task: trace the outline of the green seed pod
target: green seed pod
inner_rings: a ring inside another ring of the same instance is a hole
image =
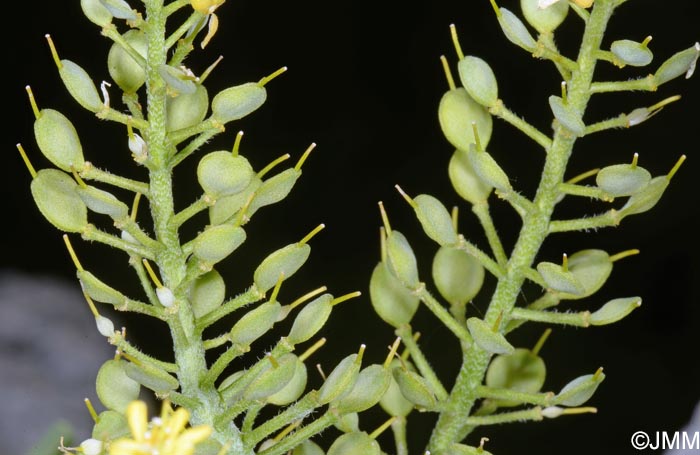
[[[500,191],[506,193],[512,191],[512,187],[510,183],[507,175],[490,154],[483,150],[477,150],[476,144],[471,144],[469,149],[468,158],[471,165],[474,170],[484,183],[495,188]]]
[[[276,284],[282,275],[286,280],[299,270],[309,257],[311,247],[307,244],[295,243],[284,247],[274,252],[264,259],[254,272],[254,283],[261,292],[266,292]]]
[[[210,223],[215,225],[225,223],[238,213],[246,204],[254,192],[261,186],[262,182],[255,174],[246,188],[238,193],[227,196],[222,196],[217,199],[214,205],[210,207],[209,212]],[[250,206],[245,212],[250,215]]]
[[[288,196],[296,182],[301,175],[301,171],[294,168],[290,168],[264,181],[256,191],[255,196],[249,207],[248,213],[250,217],[260,208],[279,202]]]
[[[99,399],[106,408],[111,409],[124,414],[129,403],[139,398],[140,384],[128,376],[125,371],[126,362],[123,360],[116,360],[112,359],[105,362],[99,369],[96,379],[96,392]]]
[[[454,245],[458,240],[450,214],[443,204],[439,200],[432,196],[425,194],[420,194],[413,199],[415,204],[414,208],[416,215],[424,230],[427,236],[436,242],[441,245]]]
[[[381,399],[379,403],[383,410],[388,414],[392,416],[405,417],[414,409],[414,404],[406,399],[398,385],[392,374],[392,376],[389,387]],[[389,367],[393,372],[393,369],[402,367],[401,362],[397,359],[393,359]],[[412,365],[408,364],[408,368],[412,368]]]
[[[85,70],[75,63],[69,60],[63,59],[59,70],[59,74],[64,84],[71,95],[81,106],[90,111],[97,112],[103,107],[102,101],[92,80]]]
[[[297,357],[291,354],[287,354],[276,360],[275,366],[268,358],[260,360],[267,363],[267,366],[249,385],[243,395],[243,400],[262,400],[282,390],[292,381],[297,365]]]
[[[449,163],[448,170],[450,180],[458,195],[467,201],[473,204],[479,204],[485,202],[488,198],[493,188],[488,185],[477,175],[468,158],[468,149],[455,151]]]
[[[112,440],[129,435],[130,431],[126,418],[122,413],[112,410],[108,410],[100,413],[97,418],[91,434],[92,438],[104,441]]]
[[[319,404],[323,405],[342,397],[349,393],[357,378],[360,370],[361,358],[356,354],[351,354],[343,359],[328,376],[318,391],[318,400]]]
[[[545,282],[548,288],[554,291],[572,294],[579,297],[584,295],[586,290],[571,270],[564,270],[561,265],[548,262],[542,262],[537,265],[537,270],[540,274]]]
[[[138,62],[118,43],[113,43],[109,51],[107,61],[109,75],[117,85],[126,93],[134,93],[145,83],[146,77],[146,72],[144,67]],[[131,29],[121,36],[135,51],[145,59],[148,45],[147,38],[143,31],[136,29]]]
[[[359,431],[359,417],[357,413],[349,413],[341,416],[340,418],[334,425],[338,430],[344,433],[349,433]]]
[[[619,211],[620,215],[624,217],[645,212],[654,207],[659,201],[670,182],[667,176],[659,176],[652,179],[647,186],[631,196],[623,207]]]
[[[158,72],[168,87],[171,96],[176,96],[180,94],[193,94],[196,90],[197,85],[194,81],[193,75],[183,67],[176,68],[169,65],[162,64],[158,68]]]
[[[250,164],[247,159],[239,155],[235,156],[230,152],[222,150],[206,154],[200,161],[197,170],[198,180],[206,194],[216,197],[230,195],[242,192],[249,185],[255,174]]]
[[[313,442],[309,440],[306,440],[299,445],[295,447],[291,454],[292,455],[325,455],[323,449]]]
[[[246,238],[246,234],[242,227],[236,226],[223,224],[225,225],[210,226],[195,238],[193,242],[193,254],[201,260],[209,264],[214,264],[226,258],[244,242]]]
[[[114,17],[125,20],[132,21],[138,19],[138,17],[133,9],[129,5],[125,0],[100,0],[103,5],[107,8]]]
[[[487,109],[471,98],[465,88],[458,88],[446,92],[441,99],[438,108],[438,116],[441,128],[448,141],[457,149],[468,150],[469,145],[476,142],[474,134],[472,123],[476,123],[476,128],[481,142],[485,148],[491,137],[493,121],[491,116]]]
[[[77,276],[83,290],[89,297],[96,301],[116,305],[120,305],[127,301],[127,297],[115,289],[109,286],[100,280],[91,273],[85,270],[77,270]]]
[[[240,379],[242,383],[242,379],[246,372],[245,370],[239,370],[226,377],[221,383],[218,387],[217,390],[221,392],[222,391],[237,383]],[[252,380],[252,378],[247,381],[248,385]]]
[[[500,355],[495,357],[490,364],[486,375],[485,382],[488,387],[500,389],[506,389],[519,392],[530,393],[536,393],[540,391],[544,384],[546,375],[546,367],[543,359],[529,350],[521,348],[517,348],[511,355]],[[503,407],[511,407],[519,405],[523,403],[516,401],[498,400],[497,405]]]
[[[493,354],[512,354],[515,349],[506,339],[501,333],[493,331],[493,329],[484,321],[476,317],[472,317],[467,320],[467,327],[475,343],[484,350]]]
[[[344,434],[337,438],[330,447],[326,455],[378,455],[382,454],[379,444],[366,433],[364,432],[354,432]]]
[[[536,42],[520,19],[513,13],[505,8],[499,8],[500,13],[497,17],[499,23],[506,38],[514,44],[530,52],[534,51],[536,47]]]
[[[581,116],[572,110],[568,105],[564,104],[562,98],[553,95],[549,97],[549,104],[555,118],[562,126],[576,136],[581,138],[585,133],[585,125],[581,118]]]
[[[458,443],[456,443],[451,445],[447,452],[439,452],[435,455],[492,455],[492,453],[487,451],[480,447],[473,447]],[[558,2],[562,3],[569,4],[567,2]]]
[[[254,341],[271,329],[274,324],[278,321],[281,311],[281,305],[277,302],[265,302],[249,312],[238,320],[229,333],[229,339],[234,344],[242,346],[248,346]]]
[[[465,304],[470,301],[477,295],[483,284],[485,276],[485,269],[476,258],[459,249],[447,246],[439,248],[433,260],[432,269],[433,281],[441,295],[452,305]]]
[[[166,101],[166,127],[167,131],[174,131],[194,126],[200,124],[205,118],[207,114],[209,106],[209,99],[207,89],[202,85],[196,85],[196,90],[192,93],[181,93],[174,97],[168,97]]]
[[[222,91],[216,95],[212,101],[212,107],[213,117],[220,122],[224,124],[245,117],[263,105],[266,99],[267,93],[265,88],[257,83],[246,83],[238,86],[231,87]]]
[[[380,262],[375,268],[371,276],[369,287],[370,297],[371,302],[376,313],[386,322],[394,327],[398,327],[409,323],[417,310],[420,300],[404,286],[401,283],[390,271],[385,262]]]
[[[78,185],[71,177],[61,171],[52,169],[39,170],[31,183],[31,190],[34,200],[43,216],[52,224],[59,229],[66,232],[82,232],[87,226],[87,207],[77,193]]]
[[[302,395],[306,387],[308,374],[305,364],[297,357],[292,354],[287,354],[295,359],[296,367],[292,378],[283,388],[267,397],[265,402],[279,406],[285,406],[294,402]]]
[[[113,17],[109,10],[102,4],[100,0],[81,0],[81,7],[84,14],[90,21],[101,27],[105,27],[111,23]]]
[[[621,62],[627,65],[638,67],[646,66],[652,62],[653,58],[653,53],[648,48],[645,43],[640,43],[629,40],[616,40],[611,45],[611,51]]]
[[[640,297],[629,297],[627,298],[620,298],[609,301],[599,309],[591,314],[590,319],[590,323],[595,326],[598,326],[610,324],[617,322],[624,318],[641,305],[642,301]]]
[[[391,378],[391,374],[389,370],[381,365],[374,364],[364,368],[359,374],[351,391],[345,395],[335,400],[335,406],[340,414],[364,411],[378,403],[390,385]]]
[[[554,401],[558,404],[572,407],[579,406],[587,402],[593,395],[602,381],[605,379],[605,374],[601,372],[598,373],[581,376],[568,383],[556,396]]]
[[[41,151],[48,160],[59,168],[67,172],[74,170],[79,172],[83,169],[85,164],[82,147],[76,130],[68,118],[59,112],[51,109],[42,109],[39,116],[34,123],[34,132],[36,141]]]
[[[416,289],[420,284],[418,275],[417,262],[414,253],[404,235],[393,229],[387,236],[386,248],[387,262],[388,268],[401,283],[410,289]]]
[[[684,74],[687,79],[691,77],[694,72],[697,60],[700,55],[700,43],[695,43],[695,45],[685,50],[679,52],[675,54],[663,63],[656,72],[654,76],[657,85],[661,85]]]
[[[159,394],[166,394],[178,388],[179,388],[179,381],[165,371],[146,365],[139,365],[129,362],[125,362],[123,366],[127,376],[145,387]]]
[[[189,295],[189,300],[191,304],[193,312],[196,318],[200,318],[219,307],[223,303],[225,296],[225,282],[219,273],[214,269],[197,278],[190,288]]]
[[[402,367],[394,367],[392,371],[393,378],[398,385],[403,396],[409,401],[419,407],[430,410],[436,405],[437,401],[434,393],[425,379],[418,374]]]
[[[193,455],[219,455],[222,451],[222,444],[212,438],[209,438],[204,441],[197,443],[195,447]]]
[[[629,196],[638,192],[648,185],[651,180],[651,175],[645,168],[630,164],[621,164],[606,167],[600,170],[596,177],[596,185],[614,197]]]
[[[471,98],[487,108],[493,106],[498,100],[498,86],[497,81],[492,69],[485,61],[478,57],[472,56],[466,56],[458,62],[458,70],[460,79]]]
[[[310,339],[324,326],[332,310],[333,295],[329,294],[324,294],[305,306],[299,313],[295,319],[287,339],[293,345],[301,343]]]
[[[569,3],[566,1],[559,1],[545,8],[538,7],[538,0],[521,0],[520,5],[524,16],[527,22],[541,34],[551,34],[565,19],[569,10]]]
[[[565,299],[578,299],[592,295],[600,289],[607,280],[611,273],[613,267],[613,263],[609,255],[605,251],[596,249],[581,250],[568,258],[568,270],[572,273],[575,280],[581,287],[582,292],[579,294],[560,293],[558,298]]]
[[[79,187],[76,190],[78,195],[89,209],[96,213],[107,215],[115,220],[119,220],[128,216],[129,210],[128,206],[122,202],[110,193],[91,186]]]

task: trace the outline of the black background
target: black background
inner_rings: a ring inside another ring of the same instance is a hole
[[[559,92],[559,78],[549,63],[534,60],[503,38],[488,1],[374,2],[270,2],[231,0],[219,10],[220,30],[208,48],[187,62],[199,74],[221,53],[225,58],[206,83],[211,94],[231,85],[257,80],[286,64],[290,71],[269,84],[269,99],[264,107],[213,141],[206,150],[229,148],[239,128],[245,131],[242,151],[258,169],[281,154],[290,153],[295,161],[311,141],[318,143],[295,190],[285,202],[260,212],[247,227],[249,242],[220,268],[232,296],[249,285],[255,265],[272,250],[299,239],[322,221],[328,227],[312,241],[313,255],[305,267],[284,286],[281,297],[288,301],[322,284],[338,295],[361,289],[365,296],[338,306],[323,333],[330,341],[314,358],[329,371],[337,360],[367,343],[369,360],[380,362],[393,338],[392,329],[373,314],[366,291],[369,275],[378,258],[379,199],[384,201],[394,227],[406,233],[420,259],[423,280],[429,281],[430,260],[436,248],[422,233],[409,208],[392,187],[398,182],[409,194],[432,193],[449,206],[462,204],[461,232],[484,246],[479,225],[448,184],[446,166],[452,150],[440,132],[435,109],[447,85],[438,59],[442,53],[455,63],[448,25],[456,23],[464,52],[487,59],[499,79],[501,99],[516,112],[547,133],[550,114],[546,98]],[[628,441],[633,431],[673,431],[686,422],[700,395],[700,303],[698,297],[698,163],[697,142],[700,89],[697,78],[676,80],[656,92],[594,97],[584,120],[590,123],[681,93],[684,98],[638,128],[605,132],[580,140],[571,163],[569,177],[595,167],[628,161],[635,151],[653,175],[665,174],[682,153],[689,158],[654,211],[625,220],[621,228],[553,236],[542,249],[541,260],[557,260],[561,253],[600,247],[612,253],[638,247],[643,253],[618,263],[608,284],[593,298],[571,304],[572,309],[595,308],[611,298],[640,294],[645,304],[629,318],[613,326],[583,330],[556,328],[542,352],[549,369],[546,390],[557,390],[572,378],[604,367],[608,377],[590,403],[600,409],[598,415],[478,429],[469,441],[476,445],[480,436],[490,437],[487,448],[495,453],[584,454],[633,452]],[[122,127],[100,121],[79,108],[62,87],[43,36],[51,32],[61,56],[78,62],[98,81],[108,79],[105,58],[110,43],[82,16],[78,0],[7,6],[19,27],[7,37],[4,59],[5,131],[2,188],[4,207],[2,267],[72,278],[73,270],[58,233],[44,221],[30,199],[29,176],[14,148],[21,141],[38,169],[48,165],[33,142],[32,115],[23,87],[31,83],[40,106],[57,108],[71,117],[79,130],[88,159],[99,166],[143,180],[143,170],[132,167]],[[700,4],[690,0],[634,0],[620,8],[612,20],[605,43],[624,38],[639,40],[653,34],[654,66],[700,39]],[[489,149],[504,167],[517,189],[530,196],[536,185],[543,154],[531,141],[497,120]],[[415,317],[425,350],[447,385],[458,369],[458,348],[452,336],[423,308]],[[136,284],[123,255],[73,239],[84,265],[112,284],[123,283],[137,294]],[[165,336],[164,327],[128,317],[131,337],[148,351],[168,356],[166,348],[153,348],[150,339]],[[198,186],[192,174],[197,159],[191,159],[175,173],[179,208],[196,198]],[[517,234],[518,219],[501,201],[492,201],[498,229],[509,247]],[[573,58],[583,25],[572,13],[558,38],[562,50]],[[417,415],[409,424],[411,446],[419,454],[432,423],[431,415]],[[644,69],[617,70],[603,63],[598,70],[599,79],[625,79],[648,74]],[[559,215],[578,216],[602,211],[602,204],[563,203]],[[545,327],[532,325],[514,334],[514,344],[532,347]],[[362,429],[372,431],[385,417],[377,413],[362,420]],[[492,281],[475,301],[474,315],[483,312]],[[248,360],[258,357],[275,337],[263,340]],[[518,12],[517,2],[502,0],[501,5]],[[538,297],[533,288],[522,296],[530,301]],[[381,441],[391,453],[388,436]],[[87,311],[77,302],[75,311]]]

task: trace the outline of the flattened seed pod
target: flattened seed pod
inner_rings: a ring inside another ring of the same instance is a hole
[[[392,369],[393,378],[399,386],[401,392],[406,399],[417,406],[426,409],[431,409],[436,405],[437,401],[434,393],[424,378],[418,374],[402,367],[397,367]]]
[[[458,69],[460,80],[470,96],[480,104],[486,107],[492,107],[498,100],[498,86],[496,78],[490,66],[481,58],[474,56],[466,56],[458,62]]]
[[[405,237],[399,231],[393,230],[387,235],[387,264],[389,269],[400,282],[410,289],[415,289],[420,285],[417,266],[417,262],[413,251]]]
[[[452,444],[447,452],[439,452],[435,455],[493,455],[492,453],[485,450],[481,447],[474,447],[465,445],[465,444],[456,443]]]
[[[470,144],[476,142],[473,130],[472,123],[476,123],[478,134],[483,147],[487,145],[491,137],[493,122],[492,118],[487,109],[471,98],[463,87],[447,91],[440,100],[438,111],[439,122],[444,135],[455,148],[468,151]]]
[[[91,273],[85,270],[77,270],[77,276],[83,290],[89,297],[98,302],[106,303],[114,305],[120,305],[127,301],[127,297],[115,289],[109,286],[100,280]]]
[[[173,131],[194,126],[202,122],[205,118],[207,114],[209,106],[209,99],[207,90],[204,86],[198,84],[193,93],[181,93],[174,97],[168,97],[166,101],[166,127],[167,131]]]
[[[328,450],[327,455],[381,455],[380,445],[365,432],[353,432],[341,435],[336,439]]]
[[[109,192],[90,186],[78,187],[76,190],[79,196],[86,205],[88,209],[96,213],[107,215],[116,220],[122,219],[128,216],[129,210],[128,206],[122,202]]]
[[[350,391],[356,380],[359,373],[361,360],[358,358],[358,354],[351,354],[340,361],[333,371],[329,374],[319,390],[318,395],[318,402],[323,405],[342,397]]]
[[[646,66],[652,62],[653,58],[653,53],[648,48],[645,43],[640,43],[630,40],[616,40],[611,45],[611,52],[622,62],[627,65],[638,67]]]
[[[239,212],[246,204],[251,196],[262,184],[262,180],[254,175],[249,184],[244,190],[232,195],[219,197],[214,205],[210,207],[209,212],[210,223],[215,225],[224,223]],[[251,216],[250,206],[246,211],[247,217]]]
[[[129,20],[135,20],[138,18],[136,14],[130,6],[125,0],[100,0],[103,5],[111,12],[111,14],[120,19]]]
[[[31,183],[31,191],[35,202],[40,211],[49,222],[60,230],[67,232],[82,232],[87,226],[87,207],[77,193],[78,184],[69,176],[61,171],[52,169],[39,170]]]
[[[249,185],[255,174],[250,164],[247,159],[239,155],[235,156],[228,151],[221,150],[209,153],[204,156],[198,164],[197,173],[198,180],[207,195],[211,195],[215,197],[231,195],[241,192]]]
[[[544,384],[546,376],[546,367],[542,358],[527,349],[519,348],[509,355],[500,355],[495,357],[490,364],[486,374],[485,382],[488,387],[500,389],[505,389],[527,393],[536,393],[540,391]],[[498,400],[498,405],[505,407],[517,406],[523,403],[518,401]]]
[[[111,409],[124,414],[129,403],[139,398],[140,384],[128,376],[125,371],[125,361],[112,359],[105,362],[101,367],[98,372],[96,380],[96,393],[101,402],[106,408]]]
[[[107,59],[108,71],[114,82],[126,93],[134,93],[145,83],[146,77],[146,71],[119,43],[113,43],[109,51]],[[135,51],[145,59],[148,45],[146,35],[141,30],[133,29],[124,33],[122,37]]]
[[[324,326],[331,313],[333,297],[331,294],[324,294],[304,306],[295,319],[293,325],[287,338],[290,343],[294,345],[301,343],[310,339]]]
[[[308,374],[305,364],[297,357],[291,353],[287,355],[294,359],[296,366],[293,377],[283,388],[267,397],[265,402],[279,406],[285,406],[292,403],[301,397],[306,387]]]
[[[675,54],[663,63],[656,72],[654,76],[657,85],[663,84],[684,74],[687,79],[691,77],[694,72],[697,60],[700,55],[700,43],[695,43],[695,45],[685,50],[679,52]]]
[[[636,165],[626,164],[607,166],[600,170],[596,176],[596,185],[614,197],[629,196],[638,192],[648,185],[652,178],[650,173],[645,169]]]
[[[195,92],[197,84],[193,81],[193,77],[183,68],[177,68],[163,64],[158,67],[158,72],[168,86],[171,95],[186,94],[191,94]]]
[[[337,429],[344,433],[348,433],[356,431],[359,431],[359,417],[358,413],[349,413],[341,416],[340,418],[334,425]]]
[[[450,214],[443,204],[433,196],[425,194],[421,194],[412,199],[416,204],[414,208],[416,215],[424,230],[427,236],[436,242],[441,245],[451,245],[457,243],[458,240]]]
[[[549,97],[549,104],[553,114],[557,121],[566,129],[576,136],[581,138],[585,133],[585,125],[580,116],[580,115],[575,112],[563,102],[562,98],[553,95]]]
[[[467,320],[467,327],[475,343],[484,350],[493,354],[512,354],[515,349],[506,339],[501,333],[493,331],[486,322],[476,317],[472,317]]]
[[[391,374],[389,370],[381,365],[374,364],[367,367],[360,371],[353,387],[349,393],[335,400],[335,406],[339,413],[343,414],[347,413],[364,411],[378,403],[381,398],[389,387],[391,379]]]
[[[232,343],[242,346],[248,346],[271,329],[274,324],[278,321],[282,308],[278,302],[266,302],[251,310],[238,320],[229,333],[229,338]]]
[[[294,448],[291,455],[326,455],[322,448],[315,443],[309,440],[307,440],[302,443]]]
[[[441,295],[451,304],[464,304],[470,301],[477,295],[483,284],[485,273],[484,268],[477,259],[463,251],[449,246],[440,248],[433,259],[432,270],[433,281]]]
[[[530,52],[534,51],[536,46],[536,42],[520,19],[513,13],[505,8],[499,8],[500,13],[497,17],[499,23],[506,38],[514,44]]]
[[[512,187],[510,183],[507,175],[490,154],[483,150],[477,150],[476,144],[470,144],[468,156],[469,162],[476,173],[482,180],[485,184],[495,188],[505,193],[512,191]]]
[[[63,59],[59,70],[59,74],[64,84],[71,95],[81,106],[90,111],[97,112],[102,108],[103,104],[96,87],[92,80],[85,70],[75,63],[69,60]]]
[[[219,307],[223,303],[225,296],[225,282],[219,273],[215,270],[211,270],[198,278],[192,285],[189,292],[189,300],[191,304],[193,312],[196,318],[200,318]]]
[[[301,175],[301,171],[294,168],[290,168],[264,181],[256,191],[255,196],[250,206],[249,210],[250,216],[260,208],[279,202],[288,196],[296,182]]]
[[[391,383],[379,403],[383,410],[392,416],[406,417],[414,408],[414,403],[408,401],[402,393],[397,382],[392,376]],[[393,371],[394,368],[402,368],[401,362],[397,359],[393,359],[389,368]],[[411,369],[412,365],[408,364]]]
[[[370,297],[371,302],[376,313],[386,322],[394,327],[398,327],[404,324],[410,323],[420,303],[420,299],[408,290],[389,269],[385,262],[379,262],[375,268],[371,276],[369,287]]]
[[[179,381],[166,372],[146,365],[139,365],[129,362],[123,364],[126,375],[143,386],[159,394],[166,394],[171,391],[179,388]]]
[[[282,390],[288,384],[292,381],[297,365],[297,357],[291,354],[287,354],[276,360],[276,365],[273,366],[271,362],[267,359],[262,359],[263,362],[268,362],[269,366],[253,380],[244,393],[243,399],[248,400],[262,400]]]
[[[311,247],[307,244],[294,243],[286,246],[274,252],[264,259],[254,272],[254,283],[261,292],[265,292],[274,287],[282,275],[287,279],[299,270],[309,257]]]
[[[594,394],[598,387],[605,377],[604,373],[600,372],[595,374],[583,375],[569,382],[559,393],[555,398],[556,403],[572,407],[579,406],[587,402]]]
[[[39,116],[34,123],[34,132],[36,141],[42,153],[48,160],[59,168],[67,172],[75,171],[80,172],[84,167],[84,159],[82,147],[79,137],[75,128],[68,118],[58,111],[51,109],[42,109]]]
[[[607,252],[597,249],[590,249],[577,252],[568,258],[568,269],[581,287],[581,294],[563,293],[558,296],[562,299],[580,299],[591,295],[598,291],[607,280],[611,273],[613,267],[613,263]]]
[[[667,176],[659,176],[654,178],[642,189],[631,196],[626,203],[618,212],[624,217],[645,212],[653,208],[658,202],[668,186],[670,182]]]
[[[470,163],[467,149],[455,151],[449,163],[448,168],[449,177],[452,184],[458,195],[467,201],[473,204],[477,204],[485,202],[488,198],[493,188],[484,182],[478,175]]]
[[[540,0],[521,0],[520,5],[524,16],[527,22],[541,34],[552,33],[565,19],[569,10],[569,3],[566,1],[559,1],[545,8],[540,8],[538,4]]]
[[[91,437],[102,441],[113,440],[130,434],[130,430],[126,418],[122,413],[112,410],[108,410],[100,413],[97,418],[91,434]]]
[[[101,27],[103,27],[111,23],[113,17],[109,10],[102,4],[100,0],[81,0],[81,7],[84,14],[90,21]]]
[[[548,288],[554,291],[567,293],[576,296],[583,296],[586,290],[573,273],[572,271],[563,269],[561,265],[549,262],[542,262],[537,265],[537,270],[540,274],[545,282]]]
[[[265,102],[267,94],[265,87],[253,82],[227,88],[216,95],[212,101],[212,111],[215,119],[224,124],[244,117],[256,110]]]
[[[243,228],[234,225],[222,224],[224,225],[209,226],[193,240],[193,254],[201,260],[209,264],[214,264],[226,258],[242,244],[246,238],[246,234]]]
[[[628,315],[642,304],[642,299],[639,297],[629,297],[627,298],[620,298],[614,299],[608,302],[599,309],[591,314],[590,319],[590,323],[595,326],[608,325],[620,321]]]

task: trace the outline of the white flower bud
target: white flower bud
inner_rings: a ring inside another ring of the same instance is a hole
[[[547,418],[556,418],[562,415],[564,411],[564,409],[560,407],[555,406],[551,406],[546,408],[541,411],[542,415]]]
[[[139,162],[143,161],[147,157],[148,153],[148,147],[146,143],[140,135],[134,133],[128,140],[128,145],[129,149],[133,154],[135,160]]]
[[[100,455],[102,452],[103,445],[102,441],[95,439],[87,439],[80,444],[80,448],[84,455]]]
[[[95,317],[95,319],[97,328],[100,334],[108,338],[114,335],[115,329],[114,331],[114,326],[112,321],[104,316],[99,315]]]
[[[173,292],[169,288],[165,287],[158,287],[156,291],[157,296],[161,304],[165,307],[171,307],[175,300]]]

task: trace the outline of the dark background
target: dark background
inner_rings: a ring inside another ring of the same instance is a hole
[[[289,71],[270,84],[267,105],[214,140],[206,150],[230,148],[237,130],[245,130],[242,151],[258,169],[281,154],[292,153],[292,164],[312,141],[319,145],[304,167],[304,175],[287,201],[259,212],[247,227],[249,242],[219,269],[229,281],[229,296],[249,286],[255,265],[272,250],[299,239],[322,221],[328,227],[312,241],[313,255],[305,267],[284,286],[281,296],[286,301],[324,284],[337,296],[359,289],[366,295],[338,306],[323,333],[330,341],[314,358],[329,371],[337,360],[367,343],[369,360],[380,362],[393,338],[392,329],[373,314],[366,291],[369,276],[379,256],[377,200],[384,200],[393,225],[407,235],[418,255],[424,281],[429,281],[430,262],[436,248],[421,231],[409,208],[392,187],[398,182],[409,194],[432,193],[449,206],[462,204],[461,232],[484,246],[479,224],[451,188],[445,171],[452,148],[441,135],[435,110],[447,85],[438,59],[442,53],[456,63],[448,26],[456,23],[464,52],[487,59],[499,79],[500,95],[510,108],[547,133],[550,114],[546,98],[559,92],[559,78],[549,63],[534,60],[503,38],[488,0],[418,2],[410,8],[406,2],[265,2],[230,0],[219,10],[220,30],[207,49],[187,62],[199,74],[221,53],[225,58],[206,83],[211,95],[230,85],[256,80],[287,64]],[[596,167],[629,161],[634,151],[653,175],[665,174],[683,153],[689,158],[654,211],[625,220],[621,228],[553,236],[542,249],[541,260],[557,260],[561,253],[600,247],[612,253],[638,247],[643,253],[618,263],[609,282],[595,297],[571,304],[571,309],[594,308],[615,297],[641,295],[645,305],[620,324],[587,330],[556,328],[541,353],[549,367],[546,389],[557,391],[572,378],[604,367],[608,377],[589,404],[599,407],[599,415],[478,429],[468,441],[476,445],[480,436],[491,438],[486,448],[496,453],[579,454],[633,452],[628,441],[633,431],[674,431],[688,420],[700,394],[700,303],[698,297],[698,162],[696,139],[700,109],[700,87],[697,78],[676,80],[652,94],[595,96],[584,119],[590,123],[681,93],[684,98],[639,128],[599,133],[578,142],[568,176]],[[23,87],[31,83],[40,106],[60,109],[76,123],[88,159],[98,166],[143,180],[143,170],[131,167],[123,127],[99,121],[78,107],[63,89],[42,35],[51,32],[61,56],[78,62],[98,81],[108,78],[105,61],[109,44],[94,25],[82,17],[78,1],[45,2],[29,11],[24,4],[8,14],[22,25],[9,36],[4,57],[5,129],[3,254],[1,267],[73,279],[74,271],[59,235],[41,216],[29,196],[29,176],[14,148],[21,141],[38,169],[48,166],[33,141],[32,115]],[[668,1],[634,0],[620,8],[611,23],[605,43],[624,38],[639,40],[653,34],[654,68],[677,51],[689,47],[700,38],[700,3],[689,0]],[[497,120],[489,149],[504,167],[517,189],[530,196],[536,185],[543,154],[531,141]],[[424,335],[420,342],[448,386],[459,365],[456,341],[426,310],[418,311],[416,326]],[[76,238],[72,240],[85,266],[113,285],[138,286],[123,256],[98,245],[90,246]],[[148,338],[166,335],[163,327],[128,317],[130,336],[149,351],[167,356],[167,349],[153,349]],[[192,175],[197,158],[188,160],[176,174],[179,208],[197,197],[198,186]],[[506,205],[494,199],[493,209],[498,227],[508,248],[517,234],[518,219]],[[572,13],[557,40],[572,58],[583,26]],[[430,415],[418,415],[409,424],[411,444],[419,454],[433,422]],[[599,79],[625,79],[648,74],[644,69],[617,70],[602,62]],[[532,347],[545,327],[532,325],[514,334],[515,345]],[[584,215],[603,211],[602,204],[563,204],[561,213]],[[483,311],[493,284],[490,280],[475,302],[474,315]],[[362,429],[372,431],[385,417],[379,414],[362,419]],[[515,1],[503,0],[501,6],[520,12]],[[530,302],[539,296],[533,288],[523,294]],[[266,346],[263,341],[249,359],[257,358]],[[76,301],[76,311],[88,311]]]

